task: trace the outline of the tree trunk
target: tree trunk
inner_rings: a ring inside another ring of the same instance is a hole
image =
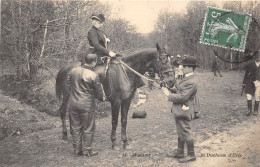
[[[70,2],[64,2],[66,3],[65,6],[66,4],[65,11],[65,19],[66,17],[64,29],[65,41],[65,50],[66,58],[69,59],[69,54],[70,56],[69,51],[69,40],[68,42],[69,38],[69,32],[70,34],[69,28],[70,30],[69,22],[69,18],[68,7],[68,3]]]
[[[37,56],[37,54],[35,50],[35,41],[34,43],[35,39],[35,34],[32,34],[31,50],[31,54],[29,56],[29,65],[30,73],[29,71],[30,76],[31,77],[29,78],[34,80],[37,75],[38,71],[38,67],[36,62],[37,58],[36,54]]]

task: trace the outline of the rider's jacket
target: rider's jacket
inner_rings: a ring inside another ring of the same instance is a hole
[[[107,38],[104,32],[94,26],[88,31],[88,39],[90,47],[89,52],[92,53],[97,54],[98,57],[97,64],[101,64],[101,57],[108,56],[109,56],[109,50],[107,48]]]

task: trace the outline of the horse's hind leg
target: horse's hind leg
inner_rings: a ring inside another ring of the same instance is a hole
[[[68,100],[66,99],[64,99],[60,108],[59,109],[61,119],[62,123],[63,130],[62,131],[63,135],[62,139],[64,140],[68,140],[67,132],[66,121],[67,104]]]
[[[111,133],[112,149],[114,150],[118,150],[116,151],[120,150],[119,146],[116,143],[116,130],[118,123],[118,119],[120,104],[119,102],[115,102],[112,104],[111,102],[112,114],[112,128]]]
[[[130,105],[131,101],[130,100],[126,100],[122,102],[121,107],[121,126],[122,124],[121,133],[121,139],[124,143],[123,148],[126,149],[131,149],[131,147],[128,142],[127,138],[126,133],[127,120],[128,112]]]

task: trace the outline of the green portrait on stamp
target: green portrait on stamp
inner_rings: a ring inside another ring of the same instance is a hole
[[[241,51],[243,52],[245,50],[247,34],[248,33],[249,25],[251,21],[251,16],[246,14],[237,13],[230,11],[208,7],[206,14],[204,23],[201,36],[200,43],[204,44],[217,46],[225,48],[230,48],[234,50]]]

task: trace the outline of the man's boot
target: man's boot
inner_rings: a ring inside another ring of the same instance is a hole
[[[75,157],[82,156],[83,155],[82,146],[81,144],[73,144],[74,148],[74,151]]]
[[[188,162],[191,161],[195,161],[196,159],[195,153],[194,150],[194,143],[193,139],[191,140],[187,140],[186,142],[188,151],[188,155],[183,158],[179,159],[179,162],[182,163]]]
[[[98,152],[97,151],[93,151],[92,147],[92,143],[94,138],[94,132],[86,132],[84,131],[82,140],[83,142],[84,147],[83,151],[84,149],[83,153],[84,155],[90,157],[98,154]]]
[[[184,149],[185,141],[183,140],[179,137],[178,138],[178,149],[174,150],[173,152],[168,154],[169,157],[180,158],[184,158]]]
[[[93,149],[87,149],[87,152],[83,154],[86,156],[90,157],[98,154],[98,152],[96,151],[91,150]]]
[[[255,101],[254,110],[252,114],[255,116],[258,115],[259,101]]]
[[[247,100],[248,111],[247,111],[246,115],[249,116],[251,114],[252,110],[252,100]]]

